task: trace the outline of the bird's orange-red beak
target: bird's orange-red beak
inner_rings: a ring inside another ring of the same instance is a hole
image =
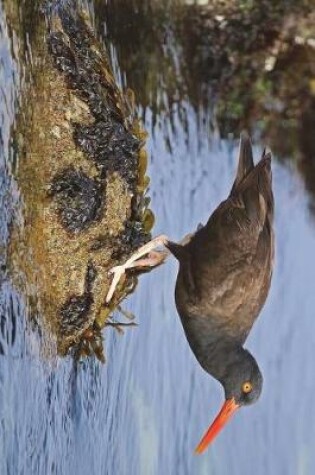
[[[201,454],[209,445],[213,441],[220,431],[230,419],[235,412],[240,406],[235,402],[234,398],[225,401],[219,413],[212,424],[207,431],[203,437],[195,450],[196,454]]]

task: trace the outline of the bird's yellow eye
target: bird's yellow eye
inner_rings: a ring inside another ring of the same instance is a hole
[[[243,383],[242,388],[242,392],[246,394],[250,393],[252,390],[252,386],[251,382],[247,381],[248,382]]]

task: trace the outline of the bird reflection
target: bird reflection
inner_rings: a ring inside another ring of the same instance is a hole
[[[176,306],[189,344],[199,363],[207,372],[221,383],[225,392],[225,401],[218,415],[196,448],[197,453],[203,452],[239,407],[255,403],[261,394],[263,379],[256,360],[243,345],[267,297],[270,286],[274,254],[272,178],[271,173],[271,155],[264,152],[260,161],[254,165],[250,139],[244,131],[241,136],[238,168],[235,180],[228,198],[222,202],[210,217],[206,225],[199,227],[197,231],[179,243],[172,242],[166,235],[159,236],[139,249],[126,263],[112,269],[114,276],[107,300],[111,299],[116,286],[125,270],[129,268],[153,267],[165,259],[165,254],[154,250],[158,245],[163,245],[179,260],[179,270],[177,278],[175,294]]]

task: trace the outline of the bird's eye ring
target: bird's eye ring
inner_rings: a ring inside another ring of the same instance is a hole
[[[242,392],[246,394],[250,393],[252,390],[252,386],[251,382],[247,381],[248,382],[243,383],[242,388]]]

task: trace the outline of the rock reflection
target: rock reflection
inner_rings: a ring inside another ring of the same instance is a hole
[[[104,34],[105,40],[113,43],[117,51],[118,60],[128,85],[139,92],[138,99],[144,115],[149,107],[153,112],[153,128],[157,122],[164,124],[165,139],[171,149],[172,140],[169,130],[176,128],[173,118],[177,112],[188,137],[189,133],[185,106],[187,100],[191,103],[197,116],[200,133],[215,128],[219,130],[221,137],[227,137],[232,131],[235,136],[244,128],[261,137],[272,149],[275,155],[281,158],[295,160],[310,192],[315,195],[314,141],[313,137],[315,97],[315,17],[312,11],[314,3],[310,1],[287,2],[282,0],[277,3],[269,0],[245,2],[201,2],[175,1],[171,2],[110,0],[105,6],[102,1],[96,1],[96,17],[99,29]]]

